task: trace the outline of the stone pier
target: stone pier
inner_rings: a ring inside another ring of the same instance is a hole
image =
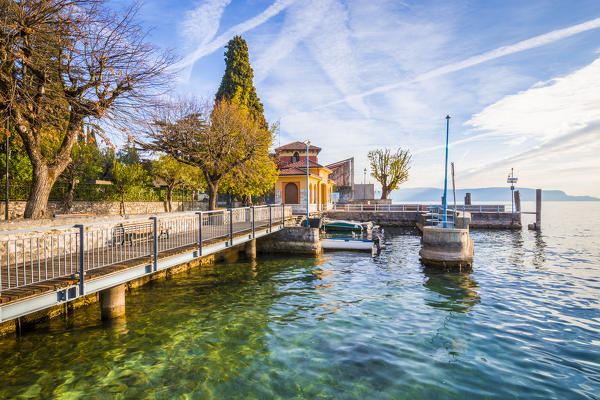
[[[244,252],[247,258],[251,259],[252,260],[256,259],[257,252],[256,245],[256,239],[253,239],[245,244]]]
[[[320,243],[319,228],[293,227],[286,227],[285,229],[268,236],[261,238],[257,243],[257,248],[260,253],[289,253],[313,255],[319,255],[322,251]]]
[[[122,284],[117,286],[103,290],[99,292],[99,297],[101,313],[101,318],[104,320],[114,319],[125,315],[126,308],[125,305],[125,297],[126,285]]]
[[[437,266],[450,269],[456,269],[460,271],[470,269],[473,262],[474,249],[473,240],[470,238],[468,229],[462,229],[440,228],[428,226],[424,226],[422,230],[422,247],[419,254],[424,265]]]

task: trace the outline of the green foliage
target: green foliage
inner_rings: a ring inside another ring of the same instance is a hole
[[[382,186],[382,195],[381,199],[386,199],[390,192],[398,188],[400,184],[406,182],[408,178],[408,172],[410,168],[411,155],[409,150],[403,150],[399,147],[394,154],[390,149],[385,148],[369,151],[368,156],[371,168],[371,176],[375,178]]]
[[[32,166],[28,156],[24,149],[21,141],[18,136],[9,137],[9,180],[16,183],[29,182],[32,180]],[[6,137],[4,134],[4,142],[1,148],[2,152],[0,155],[0,171],[2,171],[2,178],[5,178],[6,168]]]
[[[247,109],[262,128],[268,129],[268,125],[264,116],[264,111],[263,106],[258,97],[253,82],[253,71],[250,65],[248,49],[246,42],[241,36],[236,36],[229,41],[226,47],[225,58],[226,68],[219,88],[216,94],[216,101],[225,100],[234,102]]]

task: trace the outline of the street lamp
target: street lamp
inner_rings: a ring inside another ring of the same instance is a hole
[[[448,115],[446,116],[447,124],[446,144],[445,157],[445,170],[444,191],[443,214],[443,227],[446,228],[447,226],[447,177],[448,155],[448,149],[449,127],[449,121],[451,117]]]
[[[306,140],[304,143],[306,146],[306,226],[308,229],[309,225],[309,197],[310,193],[309,184],[309,152],[310,140]]]
[[[367,200],[366,199],[366,176],[367,168],[364,168],[363,183],[363,201]]]
[[[511,174],[508,175],[507,182],[511,184],[511,214],[512,214],[511,218],[514,218],[514,191],[515,187],[514,185],[518,180],[519,179],[514,177],[514,168],[511,168]]]

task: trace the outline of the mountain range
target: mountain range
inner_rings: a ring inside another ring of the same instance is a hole
[[[473,203],[485,201],[511,201],[511,195],[509,187],[491,187],[487,188],[456,189],[456,201],[462,203],[466,193],[471,193],[471,199]],[[443,189],[430,187],[423,187],[421,188],[413,188],[399,189],[392,192],[391,197],[394,202],[416,202],[420,201],[425,202],[440,201],[443,193]],[[600,201],[600,199],[592,196],[571,196],[560,190],[542,190],[542,197],[543,201]],[[521,201],[535,201],[535,189],[517,187],[520,193]],[[448,196],[449,201],[453,201],[453,195],[451,189],[448,189]]]

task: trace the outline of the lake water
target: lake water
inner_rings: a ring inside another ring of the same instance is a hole
[[[0,398],[207,398],[232,398],[255,399],[284,398],[383,399],[445,398],[599,399],[600,388],[600,203],[544,203],[543,232],[473,231],[475,261],[472,274],[438,273],[423,268],[418,259],[419,237],[415,230],[386,230],[387,246],[378,258],[351,252],[328,253],[319,258],[285,257],[260,257],[257,263],[220,264],[207,271],[193,271],[170,280],[150,283],[127,294],[127,319],[102,324],[95,304],[87,312],[51,321],[22,336],[0,339]]]

